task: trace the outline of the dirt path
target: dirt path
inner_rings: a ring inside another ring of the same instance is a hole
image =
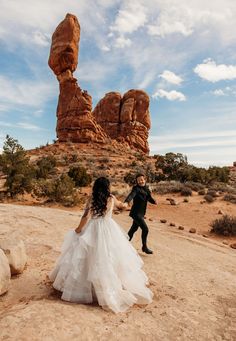
[[[76,226],[78,222],[80,213],[46,208],[8,205],[0,204],[0,234],[10,234],[19,233],[25,242],[29,258],[27,267],[23,274],[12,279],[10,291],[5,295],[0,297],[0,340],[83,340],[163,340],[167,341],[188,340],[200,341],[213,340],[236,340],[236,251],[220,243],[210,240],[198,235],[191,235],[187,232],[168,227],[155,221],[149,223],[150,228],[149,245],[154,251],[154,255],[145,255],[140,252],[140,232],[135,236],[133,244],[139,252],[145,263],[144,269],[149,277],[151,290],[155,293],[153,303],[147,306],[134,306],[128,312],[115,315],[111,312],[107,312],[95,305],[83,305],[66,303],[61,301],[49,284],[46,277],[59,254],[60,246],[66,231]],[[126,231],[131,223],[127,212],[113,217]]]

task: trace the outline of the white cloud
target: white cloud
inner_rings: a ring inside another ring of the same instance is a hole
[[[217,96],[225,96],[226,95],[222,89],[217,89],[212,92],[212,93]]]
[[[183,79],[179,76],[172,72],[167,70],[165,70],[159,77],[163,79],[172,84],[178,85],[182,83]]]
[[[186,96],[182,93],[174,90],[170,91],[169,92],[162,89],[157,90],[152,96],[155,99],[159,97],[160,98],[165,98],[171,101],[176,101],[174,100],[182,101],[186,101]]]
[[[229,80],[236,79],[236,66],[230,65],[221,64],[217,65],[215,61],[211,59],[207,59],[202,64],[198,64],[194,69],[194,72],[201,78],[214,83],[223,80]]]
[[[35,131],[46,130],[42,128],[33,124],[26,122],[10,123],[11,122],[0,121],[0,126],[10,128],[15,128],[29,130]]]
[[[128,3],[124,3],[120,10],[119,10],[116,18],[114,24],[110,26],[111,31],[114,31],[120,33],[118,34],[132,33],[136,31],[141,27],[144,26],[147,20],[146,11],[145,7],[141,4],[137,2],[133,2],[129,1]]]
[[[0,101],[5,108],[17,107],[17,106],[22,105],[20,106],[35,107],[42,106],[46,101],[50,99],[56,95],[57,89],[54,84],[52,84],[49,82],[37,81],[33,81],[25,79],[21,80],[11,79],[0,75],[0,89],[1,87],[0,96]]]
[[[114,45],[115,47],[123,49],[123,48],[128,47],[132,44],[132,41],[128,38],[123,37],[125,36],[121,36],[117,38],[116,39]]]

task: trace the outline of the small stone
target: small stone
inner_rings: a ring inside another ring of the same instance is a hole
[[[178,228],[180,230],[184,230],[184,227],[180,225]]]
[[[199,204],[203,204],[207,201],[203,200],[199,202],[201,203]]]
[[[177,205],[176,201],[173,199],[171,199],[170,202],[171,205]]]
[[[114,211],[115,216],[116,215],[119,215],[120,213],[120,211]]]
[[[232,243],[231,245],[230,243],[230,247],[234,249],[236,249],[236,243]]]
[[[188,203],[190,201],[186,198],[184,198],[183,202],[186,203]]]
[[[225,245],[228,245],[229,243],[229,242],[225,240],[224,239],[222,243]]]
[[[171,221],[170,226],[176,227],[174,226],[176,226],[174,222],[173,224]]]
[[[210,237],[206,234],[201,235],[206,238]]]
[[[194,228],[190,228],[189,233],[196,233],[196,229]]]
[[[168,221],[165,219],[161,219],[160,222],[162,223],[166,223]]]
[[[219,210],[218,213],[219,214],[223,215],[223,214],[222,210]]]
[[[153,218],[149,218],[149,221],[153,221]]]

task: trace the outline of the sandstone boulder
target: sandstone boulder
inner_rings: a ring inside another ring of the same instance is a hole
[[[0,295],[1,295],[8,291],[10,284],[10,279],[11,275],[8,260],[4,252],[0,249]]]
[[[13,237],[14,238],[6,237],[1,237],[0,240],[0,247],[7,257],[11,272],[12,275],[22,273],[25,267],[27,261],[27,257],[24,242],[21,240],[17,238]]]

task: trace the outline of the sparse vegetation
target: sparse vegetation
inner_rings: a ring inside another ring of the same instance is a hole
[[[37,161],[36,166],[37,164],[36,173],[36,177],[38,178],[42,178],[46,179],[50,174],[54,174],[55,172],[56,161],[55,157],[51,155],[51,156],[42,157],[41,159]]]
[[[28,158],[25,149],[18,143],[18,140],[14,139],[7,134],[3,147],[3,152],[0,156],[0,167],[2,172],[7,176],[6,179],[5,185],[7,193],[13,198],[19,194],[23,194],[25,192],[30,192],[32,188],[32,181],[35,175],[34,169],[29,163],[29,156]]]
[[[182,196],[191,196],[192,195],[192,191],[191,188],[185,186],[185,187],[182,188],[180,193],[181,193]]]
[[[207,169],[190,165],[189,165],[187,161],[187,157],[180,153],[174,154],[176,153],[168,153],[164,156],[160,155],[155,157],[157,160],[155,164],[157,170],[161,170],[165,176],[166,180],[177,180],[183,182],[189,181],[196,182],[203,184],[210,184],[216,182],[228,183],[229,179],[229,171],[228,167],[220,167],[212,166]]]
[[[206,194],[204,197],[204,198],[206,201],[206,202],[210,203],[214,202],[215,198],[214,200],[214,197],[209,194]]]
[[[224,195],[223,200],[226,201],[230,202],[234,204],[236,204],[236,195],[231,194],[227,193],[229,194]]]
[[[224,215],[222,218],[214,220],[211,224],[212,229],[210,231],[220,235],[229,236],[236,236],[236,217],[231,216],[227,215]]]
[[[85,168],[81,166],[76,166],[78,167],[73,167],[69,169],[68,175],[74,182],[76,187],[84,187],[88,185],[92,182],[92,178],[90,174],[88,174],[86,169]]]

